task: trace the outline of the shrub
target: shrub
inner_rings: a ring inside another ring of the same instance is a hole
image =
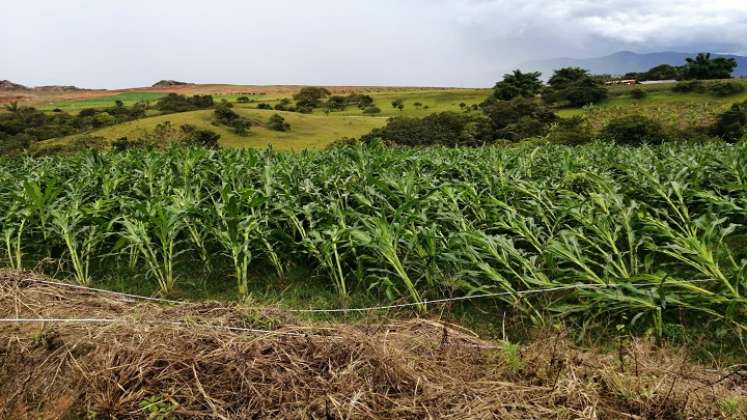
[[[552,126],[548,134],[548,140],[553,143],[571,145],[579,145],[591,142],[593,138],[593,134],[591,126],[587,120],[580,116],[574,116],[570,118],[561,118]]]
[[[213,96],[209,95],[196,95],[189,97],[175,93],[171,93],[161,98],[156,103],[155,108],[163,112],[185,112],[200,109],[204,109],[212,107],[214,104]]]
[[[219,148],[218,140],[222,137],[217,133],[211,130],[202,129],[198,129],[191,125],[182,125],[180,128],[182,132],[182,137],[181,142],[186,145],[204,147],[214,149]]]
[[[552,124],[557,120],[557,116],[551,111],[532,99],[517,98],[511,101],[487,101],[482,104],[483,111],[494,131],[493,138],[516,141],[527,137],[540,136],[546,134]]]
[[[631,115],[611,120],[602,130],[601,137],[613,141],[618,144],[626,145],[659,144],[665,141],[668,137],[662,125],[656,121],[639,115]]]
[[[275,110],[284,111],[289,111],[293,109],[291,100],[287,98],[282,98],[274,107]]]
[[[237,103],[248,103],[252,100],[249,97],[245,96],[241,96],[237,98]]]
[[[706,88],[702,81],[696,80],[688,80],[686,81],[680,81],[675,84],[672,88],[672,92],[683,93],[692,93],[690,92],[704,93],[706,90]]]
[[[720,81],[712,84],[708,86],[708,91],[712,94],[716,96],[723,97],[737,94],[745,92],[745,87],[742,83],[731,81]]]
[[[97,128],[112,125],[117,122],[115,118],[110,114],[106,112],[101,113],[97,114],[93,118],[93,126]]]
[[[391,102],[392,107],[396,109],[403,110],[404,108],[404,101],[401,99],[397,99]]]
[[[257,109],[270,110],[274,109],[273,108],[270,104],[264,103],[260,103],[257,105]]]
[[[346,98],[347,104],[357,107],[362,110],[374,104],[374,100],[370,95],[352,93]]]
[[[747,101],[733,104],[729,110],[719,114],[711,130],[712,134],[717,136],[729,142],[735,142],[744,137],[747,132]]]
[[[362,141],[369,143],[378,139],[397,144],[415,146],[419,145],[476,146],[488,143],[493,140],[489,121],[484,118],[474,118],[462,113],[448,112],[442,112],[419,118],[397,117],[389,119],[384,127],[372,130],[369,134],[363,136]]]
[[[544,101],[549,104],[565,105],[577,107],[599,102],[607,98],[607,92],[606,88],[590,75],[588,71],[580,68],[571,67],[557,70],[548,82],[549,87],[545,89],[542,95]]]
[[[648,96],[647,92],[642,89],[638,88],[634,88],[636,89],[631,90],[630,94],[633,99],[637,99],[638,100],[646,98]]]
[[[364,114],[376,114],[381,113],[381,109],[374,105],[368,105],[363,111]]]
[[[251,125],[250,121],[242,117],[234,111],[231,108],[228,103],[221,103],[215,107],[214,115],[217,123],[231,127],[235,133],[242,136],[247,134],[247,131]]]
[[[336,111],[342,111],[346,109],[347,103],[346,97],[334,95],[329,97],[326,103],[326,107],[327,111],[331,112]]]
[[[284,118],[278,114],[273,114],[269,119],[267,124],[267,128],[275,131],[279,131],[284,132],[290,130],[290,124],[286,122]]]

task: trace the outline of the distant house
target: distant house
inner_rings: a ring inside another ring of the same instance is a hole
[[[610,80],[606,82],[605,81],[605,85],[634,85],[638,83],[638,81],[634,79],[620,79],[618,80]]]
[[[653,80],[649,81],[642,81],[638,83],[646,85],[651,84],[666,84],[675,83],[678,81],[674,80]]]

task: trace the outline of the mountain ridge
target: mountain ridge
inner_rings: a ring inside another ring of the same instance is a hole
[[[630,72],[644,72],[659,64],[683,65],[687,57],[693,57],[698,53],[689,53],[669,51],[646,53],[637,53],[630,51],[620,51],[604,56],[584,58],[559,57],[555,58],[527,61],[520,64],[519,69],[526,71],[541,71],[546,78],[556,69],[564,67],[579,67],[584,68],[595,74],[605,74],[620,75]],[[737,62],[737,67],[733,72],[734,77],[747,77],[747,57],[733,54],[717,54],[713,53],[712,57],[734,58]]]

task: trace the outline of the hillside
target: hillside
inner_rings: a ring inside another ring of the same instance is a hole
[[[221,135],[220,143],[224,146],[242,148],[248,147],[263,148],[270,146],[277,150],[288,150],[321,149],[334,141],[344,137],[358,137],[385,124],[386,119],[381,117],[345,116],[326,116],[322,114],[305,114],[267,110],[247,109],[235,108],[238,113],[252,121],[252,126],[247,137],[239,136],[226,127],[213,125],[213,110],[205,110],[171,114],[140,119],[104,128],[82,135],[72,135],[67,137],[40,142],[35,147],[42,149],[51,146],[68,144],[78,138],[86,136],[103,137],[109,141],[124,137],[136,139],[154,130],[157,125],[168,122],[176,128],[184,124],[190,124],[199,128],[212,130]],[[264,126],[269,117],[276,113],[282,115],[291,126],[291,130],[287,132],[280,132],[267,129]]]
[[[518,65],[521,70],[541,71],[546,77],[556,69],[567,67],[579,67],[587,69],[593,73],[619,75],[631,72],[642,72],[660,64],[681,65],[685,63],[686,58],[695,56],[695,53],[672,52],[660,52],[640,54],[628,51],[621,51],[607,56],[588,58],[557,58],[528,61]],[[734,77],[747,76],[747,57],[734,55],[712,54],[712,57],[721,57],[734,58],[738,65],[734,73]]]

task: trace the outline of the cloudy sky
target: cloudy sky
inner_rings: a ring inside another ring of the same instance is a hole
[[[525,60],[563,56],[586,57],[606,54],[621,50],[747,53],[747,1],[743,0],[360,0],[42,0],[2,1],[0,33],[0,78],[29,85],[60,84],[107,88],[149,85],[164,78],[203,83],[284,84],[433,85],[438,86],[489,86],[505,72]]]

